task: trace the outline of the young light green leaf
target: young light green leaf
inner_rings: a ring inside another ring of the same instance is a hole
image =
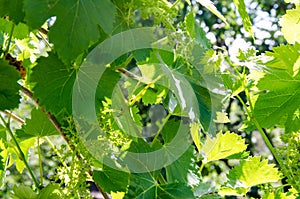
[[[228,24],[225,17],[220,13],[210,0],[195,0],[203,6],[205,7],[219,18],[227,24]]]
[[[289,119],[297,118],[297,110],[299,109],[300,97],[300,93],[299,89],[300,85],[300,75],[299,71],[295,73],[294,69],[300,56],[300,45],[298,44],[293,46],[289,45],[273,48],[274,53],[267,53],[275,58],[266,64],[268,67],[265,71],[265,75],[258,81],[257,88],[262,91],[268,91],[266,92],[260,92],[256,101],[254,105],[254,116],[261,126],[261,127],[268,128],[273,126],[278,125],[284,126],[290,122],[286,121]]]
[[[199,152],[201,150],[202,142],[201,144],[200,135],[200,129],[201,127],[199,123],[192,123],[190,127],[190,130],[193,141],[195,144]]]
[[[22,88],[21,87],[17,82],[20,78],[19,74],[13,66],[8,65],[8,63],[2,60],[0,60],[0,106],[0,110],[12,109],[17,107],[19,103],[20,96],[18,91]]]
[[[221,159],[224,159],[230,156],[241,152],[245,150],[247,147],[245,143],[245,140],[243,139],[238,135],[234,133],[226,132],[225,134],[219,133],[218,133],[216,138],[212,139],[208,136],[202,148],[202,152],[204,153],[204,163]]]
[[[9,167],[14,163],[16,163],[16,167],[17,171],[21,174],[25,168],[26,167],[24,162],[23,161],[19,156],[15,149],[15,146],[11,146],[13,147],[8,147],[9,162],[7,166],[8,167]],[[20,147],[23,152],[25,156],[26,161],[28,161],[29,155],[29,149],[33,147],[36,140],[35,138],[30,138],[32,139],[29,139],[22,141],[19,142]]]
[[[300,5],[298,4],[295,9],[287,10],[286,14],[281,18],[280,17],[279,24],[282,26],[281,31],[283,34],[286,40],[291,44],[295,44],[296,42],[300,43],[300,25],[299,21],[300,15]]]
[[[216,119],[214,119],[214,122],[219,123],[230,123],[230,119],[228,117],[227,113],[221,112],[217,112],[216,115]]]
[[[57,135],[59,134],[55,127],[54,126],[47,117],[45,113],[39,109],[33,109],[31,112],[31,119],[26,119],[26,123],[21,127],[23,128],[19,130],[18,129],[16,133],[18,138],[20,138],[22,140],[34,137],[41,137],[46,136]]]
[[[283,0],[287,3],[289,3],[300,4],[300,0]]]
[[[254,40],[254,33],[252,28],[252,24],[249,16],[246,10],[246,8],[244,0],[234,0],[234,3],[237,8],[240,15],[242,19],[243,24],[245,29],[252,37]]]
[[[274,168],[275,164],[268,164],[268,160],[262,160],[261,162],[261,157],[257,156],[258,157],[250,157],[246,160],[242,160],[240,164],[232,169],[227,176],[228,180],[229,179],[228,183],[230,184],[232,188],[236,188],[237,187],[249,189],[253,186],[266,183],[275,182],[279,181],[281,179],[281,175],[278,170],[277,168]]]

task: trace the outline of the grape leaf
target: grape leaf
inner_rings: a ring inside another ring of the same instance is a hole
[[[24,19],[29,27],[32,29],[37,29],[41,27],[45,22],[48,19],[53,16],[54,16],[52,9],[53,9],[53,5],[55,4],[57,0],[50,0],[52,1],[46,0],[42,0],[38,1],[34,0],[24,0],[24,5],[25,15]],[[40,16],[38,17],[35,16]]]
[[[0,187],[1,187],[4,181],[4,177],[6,172],[5,173],[7,159],[8,157],[8,151],[6,145],[6,129],[0,125]]]
[[[300,4],[300,1],[298,0],[283,0],[287,3],[289,3]]]
[[[201,149],[202,144],[200,138],[201,134],[200,136],[200,127],[201,127],[199,123],[192,123],[190,126],[190,130],[193,141],[198,151],[202,150]]]
[[[16,163],[16,167],[17,171],[21,174],[25,168],[26,167],[23,161],[19,156],[19,155],[16,150],[16,147],[14,143],[11,144],[15,146],[12,146],[8,147],[9,161],[7,168],[8,167],[10,167],[14,162]],[[34,144],[36,140],[35,138],[30,138],[32,139],[29,139],[22,141],[19,142],[20,147],[24,154],[25,156],[25,158],[28,162],[29,154],[29,149],[32,147],[34,147]]]
[[[190,188],[185,185],[181,183],[172,183],[164,185],[159,185],[156,181],[156,175],[158,174],[148,173],[143,173],[141,174],[131,174],[131,184],[128,189],[128,193],[124,196],[124,199],[135,198],[140,199],[147,198],[168,199],[179,199],[183,198],[187,199],[194,198],[193,192],[192,192]]]
[[[46,136],[57,135],[59,134],[55,127],[54,126],[47,117],[44,112],[39,109],[33,109],[31,112],[31,119],[26,119],[26,124],[22,125],[22,129],[16,131],[17,137],[22,140],[34,137],[41,137]]]
[[[104,165],[102,170],[100,171],[95,170],[94,173],[94,178],[95,182],[101,185],[102,189],[106,192],[110,193],[112,191],[114,192],[121,191],[125,192],[128,184],[129,184],[129,179],[130,175],[129,173],[118,170],[113,169],[105,165]]]
[[[244,0],[234,0],[234,3],[237,8],[240,15],[242,19],[243,24],[245,29],[252,37],[253,39],[254,37],[254,33],[252,29],[252,24],[249,16],[246,10],[246,6]]]
[[[245,140],[243,139],[238,135],[234,133],[226,132],[225,134],[219,133],[217,134],[216,138],[212,139],[208,136],[203,146],[202,151],[204,154],[204,163],[206,163],[212,161],[226,158],[232,155],[237,154],[245,150],[246,150],[247,147],[245,143]]]
[[[0,0],[0,17],[9,16],[9,19],[13,21],[14,21],[15,24],[19,24],[18,23],[23,21],[24,17],[23,4],[23,0]]]
[[[50,41],[54,43],[56,49],[60,57],[64,62],[68,62],[75,59],[81,53],[88,48],[91,42],[95,42],[99,39],[100,35],[98,30],[97,25],[100,25],[106,33],[110,33],[112,31],[113,27],[115,12],[116,12],[113,4],[108,0],[77,0],[75,1],[59,1],[55,8],[55,12],[54,12],[57,17],[54,25],[50,30],[49,37]]]
[[[38,196],[31,188],[21,184],[22,185],[17,186],[15,185],[12,189],[14,193],[11,193],[11,195],[12,199],[25,199],[23,198],[30,199],[38,199]]]
[[[281,31],[283,34],[286,40],[291,44],[295,44],[296,42],[300,43],[300,25],[299,21],[300,15],[300,7],[298,4],[295,9],[287,10],[285,15],[281,18],[280,17],[279,24],[282,26]]]
[[[201,5],[205,7],[219,18],[227,24],[226,18],[221,14],[210,0],[197,0],[195,1],[201,4]]]
[[[215,118],[214,122],[219,123],[230,123],[230,121],[227,115],[227,113],[221,112],[217,112],[216,115],[216,120]]]
[[[289,123],[289,119],[298,118],[294,116],[299,108],[300,98],[300,93],[299,89],[300,85],[300,75],[299,70],[296,69],[300,67],[300,62],[298,61],[300,58],[300,44],[295,44],[297,45],[291,46],[292,45],[281,46],[274,48],[274,53],[267,54],[273,56],[273,60],[272,60],[266,64],[269,67],[265,70],[265,74],[258,82],[257,87],[262,91],[268,91],[266,92],[260,92],[256,101],[254,105],[254,116],[261,126],[265,128],[269,128],[275,125],[284,125]]]
[[[188,199],[193,199],[195,198],[190,188],[185,185],[181,183],[172,183],[164,185],[163,185],[159,187],[157,199],[181,199],[183,198]]]
[[[28,26],[23,23],[19,23],[18,25],[14,25],[14,30],[12,36],[15,38],[19,39],[23,39],[29,36],[29,30]],[[14,23],[8,20],[3,18],[0,18],[0,31],[5,33],[10,34],[13,24]]]
[[[39,99],[40,106],[45,106],[46,110],[57,116],[61,115],[64,111],[71,115],[72,105],[72,92],[73,86],[75,79],[76,73],[74,69],[69,66],[64,65],[59,59],[56,54],[50,53],[48,58],[43,57],[38,60],[38,64],[34,67],[31,78],[31,82],[35,84],[33,89],[35,97]],[[44,90],[47,89],[47,92]]]
[[[21,87],[17,82],[20,78],[20,76],[18,72],[12,66],[8,65],[8,63],[2,60],[0,60],[0,80],[1,78],[0,85],[0,110],[12,109],[17,107],[19,103],[20,98],[19,91]]]
[[[108,34],[112,31],[116,10],[114,5],[108,0],[84,0],[62,1],[55,0],[51,2],[45,1],[26,0],[25,3],[26,20],[32,28],[39,28],[45,21],[45,20],[52,16],[57,16],[54,25],[50,28],[49,35],[49,39],[54,45],[60,58],[66,63],[76,59],[76,57],[86,50],[90,45],[98,40],[100,36],[100,34],[97,26],[100,25],[104,32]]]
[[[209,40],[207,39],[205,31],[202,28],[199,23],[196,22],[195,17],[193,12],[190,12],[187,16],[186,14],[185,22],[187,31],[190,37],[196,39],[196,41],[204,47],[204,48],[209,49],[211,46],[211,44]]]
[[[59,184],[49,184],[44,188],[42,189],[38,196],[38,199],[60,199],[62,198],[61,187],[60,188]]]
[[[166,176],[168,183],[172,183],[179,182],[181,183],[188,184],[188,177],[190,173],[196,173],[196,169],[192,170],[193,169],[192,166],[194,154],[194,147],[191,146],[184,154],[171,164],[165,167],[166,172]]]
[[[266,183],[275,182],[279,181],[281,178],[281,176],[277,168],[274,168],[275,164],[268,164],[268,160],[262,160],[261,162],[261,157],[256,156],[258,157],[250,157],[246,160],[242,160],[240,164],[229,171],[227,178],[229,179],[228,183],[230,184],[232,188],[244,188],[248,190],[249,189],[253,186]]]

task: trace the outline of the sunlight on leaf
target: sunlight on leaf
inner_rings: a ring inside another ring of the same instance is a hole
[[[245,29],[252,37],[254,40],[254,33],[252,28],[252,24],[249,16],[247,12],[246,7],[244,0],[234,0],[234,3],[237,8],[240,15],[242,19],[243,24]]]
[[[227,24],[228,24],[224,16],[221,14],[210,0],[195,0],[203,6],[205,7],[219,18]]]
[[[296,6],[296,9],[287,10],[286,14],[279,20],[279,24],[282,26],[281,30],[286,40],[291,44],[295,44],[296,42],[300,43],[300,20],[299,22],[300,16],[300,5]]]
[[[205,163],[212,161],[213,161],[226,158],[234,154],[236,154],[246,150],[247,147],[245,143],[245,140],[243,139],[238,135],[234,133],[226,132],[225,134],[219,133],[218,133],[216,138],[212,139],[208,136],[203,146],[202,151],[204,154],[205,159],[204,160]]]

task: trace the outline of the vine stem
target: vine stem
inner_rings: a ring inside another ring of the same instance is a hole
[[[10,117],[8,118],[8,122],[6,122],[4,118],[3,118],[1,114],[0,113],[0,117],[6,128],[10,135],[17,147],[20,157],[24,163],[34,183],[38,190],[39,188],[40,190],[40,185],[32,170],[29,165],[27,161],[26,160],[25,156],[18,142],[13,134],[12,130],[11,132],[10,124],[9,119],[10,121]]]
[[[76,155],[78,159],[82,159],[81,155],[76,150],[70,143],[70,141],[66,134],[63,131],[60,125],[54,116],[50,113],[46,111],[43,107],[39,106],[39,102],[38,100],[34,99],[33,93],[29,90],[23,86],[21,88],[21,92],[23,93],[36,102],[37,106],[41,107],[40,108],[46,115],[53,125],[54,125],[58,132],[59,132],[66,142],[71,148],[71,150],[76,151]],[[110,198],[106,192],[104,192],[102,188],[96,183],[95,183],[98,189],[101,193],[105,199],[110,199]],[[93,178],[93,171],[90,169],[87,171],[92,178]]]
[[[40,184],[42,187],[43,183],[43,167],[41,154],[40,141],[40,137],[37,137],[38,152],[39,164],[40,179]]]
[[[264,141],[271,152],[273,156],[278,163],[280,167],[280,168],[284,168],[283,163],[280,158],[276,151],[272,145],[269,139],[263,130],[259,123],[253,115],[253,113],[252,115],[254,109],[251,101],[250,100],[249,92],[248,89],[245,89],[245,93],[248,101],[249,103],[250,111],[244,102],[238,94],[237,97],[240,102],[241,102],[245,109],[248,115],[251,119],[260,133]]]
[[[8,41],[8,43],[5,50],[4,55],[5,56],[8,54],[10,46],[12,39],[12,37],[14,30],[15,25],[13,23],[12,26]]]

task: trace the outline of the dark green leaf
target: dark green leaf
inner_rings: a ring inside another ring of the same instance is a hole
[[[41,137],[46,136],[57,135],[59,134],[55,127],[54,126],[47,117],[45,113],[39,109],[33,109],[31,112],[31,119],[26,119],[26,123],[21,127],[23,128],[19,130],[18,129],[16,133],[18,137],[19,138],[23,140],[26,139],[33,137]]]
[[[129,173],[118,170],[113,169],[108,166],[104,165],[102,170],[100,171],[95,170],[94,173],[94,178],[95,182],[101,185],[102,189],[106,192],[110,193],[111,192],[126,192],[126,189],[129,183],[130,174]]]
[[[113,4],[108,0],[77,0],[75,1],[60,1],[55,5],[55,9],[54,13],[57,17],[54,26],[50,30],[49,37],[50,41],[54,43],[55,48],[58,52],[59,56],[64,62],[68,62],[73,60],[80,54],[89,47],[90,44],[97,41],[100,36],[97,26],[100,25],[105,32],[108,33],[112,32],[115,13],[115,8]]]
[[[71,114],[72,106],[72,92],[73,86],[75,79],[76,73],[74,69],[63,64],[59,59],[56,54],[50,53],[48,58],[44,57],[39,59],[37,65],[33,69],[31,80],[35,85],[33,89],[35,98],[38,98],[41,106],[45,106],[46,110],[52,113],[57,116],[64,112]]]
[[[18,23],[23,21],[24,17],[23,6],[23,0],[0,0],[0,17],[9,16],[9,19],[13,21],[14,21],[15,24],[19,24]]]
[[[179,183],[171,183],[169,184],[160,186],[158,191],[158,195],[157,198],[162,199],[193,199],[195,198],[192,191],[191,192],[191,188],[186,186],[186,185]]]
[[[12,109],[17,107],[19,103],[20,98],[19,91],[21,87],[17,82],[20,78],[19,74],[13,66],[8,65],[8,63],[2,60],[0,60],[0,106],[0,110]]]

